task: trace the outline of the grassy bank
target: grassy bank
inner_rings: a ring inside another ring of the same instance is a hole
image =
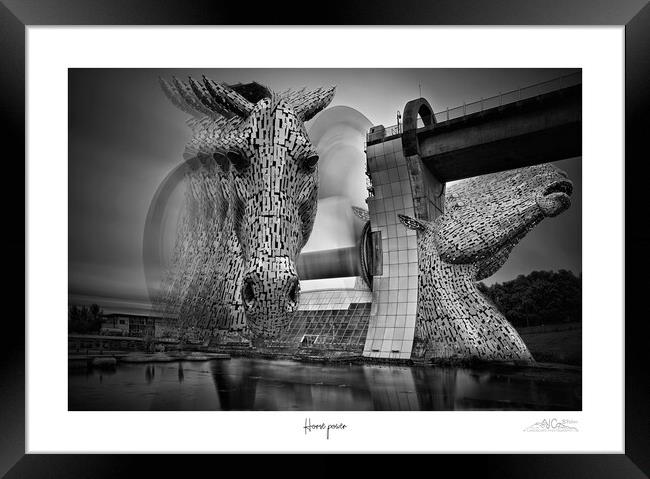
[[[548,362],[575,365],[582,365],[582,331],[580,322],[566,325],[559,325],[539,326],[531,328],[520,328],[518,331],[534,357],[539,362]]]

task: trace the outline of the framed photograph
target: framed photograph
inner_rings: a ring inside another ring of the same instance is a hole
[[[56,470],[63,477],[125,474],[139,463],[169,473],[176,454],[198,453],[207,466],[213,453],[433,453],[451,467],[465,453],[468,471],[500,477],[645,477],[650,470],[647,372],[642,319],[625,320],[644,296],[647,233],[638,208],[644,198],[641,149],[647,101],[650,7],[637,0],[597,7],[576,1],[550,7],[534,1],[476,7],[467,2],[360,9],[331,5],[318,21],[198,2],[151,3],[3,1],[0,12],[6,143],[18,149],[12,156],[25,159],[25,325],[12,322],[6,356],[7,381],[2,393],[3,452],[1,470],[9,477],[38,477]],[[152,466],[143,454],[169,454]]]

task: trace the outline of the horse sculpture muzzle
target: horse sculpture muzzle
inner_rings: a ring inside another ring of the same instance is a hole
[[[297,309],[300,291],[299,279],[296,271],[294,262],[285,257],[273,257],[251,262],[254,266],[247,271],[242,281],[241,294],[249,329],[253,336],[257,338],[270,338],[286,327],[292,313]]]
[[[571,181],[567,180],[560,180],[554,182],[548,186],[540,193],[536,197],[536,203],[546,217],[553,217],[558,215],[569,208],[571,204],[570,196],[573,191],[573,185]]]

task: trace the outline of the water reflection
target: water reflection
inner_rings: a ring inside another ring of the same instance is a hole
[[[155,369],[154,365],[149,365],[149,364],[145,366],[145,377],[147,384],[151,384],[155,376]]]
[[[529,409],[542,410],[581,410],[581,375],[579,370],[549,370],[529,368],[521,369],[498,367],[478,369],[443,367],[415,367],[376,365],[329,365],[302,363],[293,361],[235,358],[231,360],[220,361],[138,364],[122,364],[110,375],[98,370],[80,371],[73,369],[69,370],[69,406],[71,410],[376,410],[509,410]]]
[[[226,365],[227,361],[211,361],[210,368],[213,382],[216,389],[222,410],[252,410],[254,409],[258,378],[255,374],[254,362],[245,362],[234,370]]]
[[[420,410],[451,410],[456,409],[455,404],[456,392],[463,393],[462,388],[458,388],[457,380],[458,370],[454,368],[417,368],[412,371],[415,384],[416,384],[416,393],[418,404]],[[428,387],[423,387],[423,385],[428,385]]]

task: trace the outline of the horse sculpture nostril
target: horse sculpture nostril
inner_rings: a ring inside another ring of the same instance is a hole
[[[573,185],[571,181],[567,180],[561,180],[553,182],[544,189],[543,196],[550,196],[557,193],[561,193],[570,196],[573,191]]]
[[[244,303],[246,307],[250,308],[254,304],[255,296],[252,279],[246,278],[244,281],[244,286],[242,290],[242,298]]]
[[[291,302],[296,303],[297,303],[298,298],[299,294],[299,283],[298,279],[294,279],[291,284],[288,293],[288,297]]]

